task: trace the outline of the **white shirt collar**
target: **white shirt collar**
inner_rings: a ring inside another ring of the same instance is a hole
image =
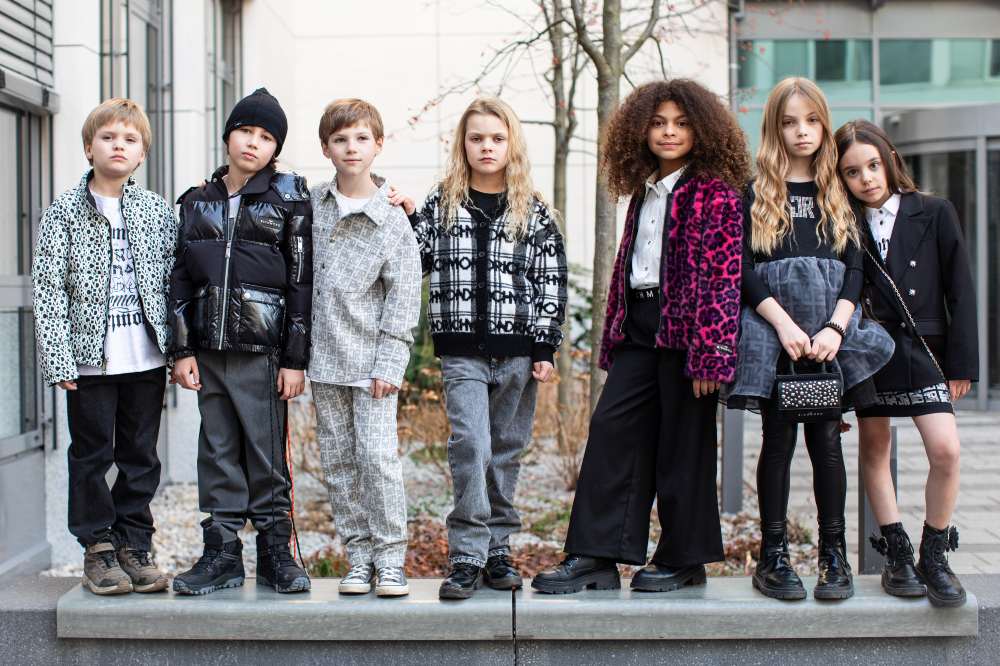
[[[645,183],[647,191],[652,189],[658,197],[671,193],[686,169],[686,164],[667,176],[657,181],[656,178],[659,172],[653,172],[648,178]]]
[[[897,193],[890,196],[890,198],[879,208],[866,207],[866,216],[869,222],[881,211],[895,219],[898,213],[901,201],[901,195]]]

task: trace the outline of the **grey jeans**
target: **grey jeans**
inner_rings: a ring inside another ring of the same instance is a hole
[[[531,357],[489,358],[445,356],[441,360],[447,412],[452,431],[448,443],[448,455],[454,489],[454,508],[447,518],[450,562],[483,566],[488,556],[508,552],[510,535],[521,528],[520,518],[513,505],[521,454],[531,438],[538,383],[532,377]]]
[[[237,539],[248,518],[258,530],[266,534],[269,543],[287,543],[291,534],[289,480],[286,470],[284,452],[287,403],[278,400],[276,388],[277,364],[266,355],[231,351],[198,351],[197,359],[202,385],[198,398],[202,421],[199,437],[198,460],[199,503],[201,511],[210,514],[202,523],[205,543],[217,545]]]

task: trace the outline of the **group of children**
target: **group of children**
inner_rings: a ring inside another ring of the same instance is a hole
[[[286,116],[274,96],[260,88],[234,106],[223,131],[228,163],[179,198],[179,212],[131,179],[152,143],[146,114],[131,100],[110,99],[92,111],[83,128],[84,151],[93,168],[43,214],[33,268],[37,345],[45,380],[66,389],[69,424],[69,529],[85,549],[83,585],[98,594],[163,591],[169,583],[150,555],[153,519],[148,507],[160,480],[156,444],[166,377],[197,394],[201,418],[197,475],[205,550],[191,569],[173,578],[174,592],[197,595],[244,584],[241,531],[248,519],[256,529],[257,581],[282,593],[310,590],[310,578],[292,555],[291,479],[286,463],[287,401],[302,393],[309,373],[322,464],[334,518],[351,567],[338,585],[342,594],[406,595],[406,502],[396,436],[397,402],[420,309],[422,276],[429,275],[428,322],[444,381],[455,508],[447,517],[450,569],[438,592],[442,599],[467,599],[484,583],[499,590],[522,587],[508,541],[521,525],[513,503],[521,456],[531,437],[538,383],[552,380],[568,299],[566,257],[557,213],[534,188],[519,119],[501,99],[477,98],[460,117],[444,177],[419,207],[371,171],[385,139],[380,114],[363,99],[337,99],[322,112],[317,138],[336,175],[318,186],[275,167],[288,130]],[[779,82],[767,100],[754,181],[743,132],[719,98],[696,82],[680,79],[641,85],[616,110],[602,142],[602,169],[612,196],[631,199],[609,291],[600,363],[609,373],[592,420],[561,565],[536,577],[531,586],[548,594],[620,587],[618,562],[644,567],[631,580],[636,591],[667,591],[706,582],[705,563],[723,559],[716,488],[716,408],[720,398],[731,407],[760,410],[763,426],[758,481],[762,542],[752,585],[770,598],[801,599],[807,595],[789,559],[786,531],[789,473],[798,427],[775,406],[775,377],[796,368],[825,363],[843,378],[843,408],[857,410],[866,490],[882,527],[873,543],[887,556],[881,584],[890,595],[927,596],[937,605],[961,605],[966,597],[945,556],[958,545],[950,520],[958,489],[958,440],[952,404],[977,380],[975,299],[957,217],[950,203],[918,192],[886,134],[868,121],[851,121],[834,133],[823,92],[806,79]],[[854,593],[845,538],[846,477],[839,419],[805,424],[819,517],[818,599],[843,599]],[[899,520],[889,468],[890,416],[913,416],[931,464],[919,561]],[[655,496],[662,530],[658,548],[647,563],[648,520]],[[111,489],[104,479],[113,462],[119,471]]]

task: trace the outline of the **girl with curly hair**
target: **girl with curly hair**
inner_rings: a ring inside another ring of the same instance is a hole
[[[811,80],[790,77],[778,83],[766,101],[762,126],[762,143],[757,156],[757,179],[747,188],[743,208],[748,212],[744,234],[743,311],[735,381],[722,392],[729,407],[760,410],[762,421],[762,443],[757,472],[757,482],[762,541],[752,585],[768,597],[787,600],[805,599],[807,591],[789,561],[786,528],[790,470],[799,424],[779,411],[775,395],[776,374],[824,368],[841,375],[844,391],[842,407],[863,405],[875,399],[871,376],[891,358],[893,341],[879,325],[862,320],[857,307],[863,280],[858,227],[837,173],[837,148],[832,135],[830,113],[824,95]],[[813,467],[813,483],[819,523],[819,578],[813,594],[818,599],[844,599],[853,595],[852,573],[846,554],[845,527],[846,474],[841,447],[839,414],[835,419],[804,423],[806,445]]]
[[[716,419],[718,387],[733,378],[740,303],[742,216],[740,191],[749,173],[745,138],[732,114],[716,95],[694,81],[679,79],[645,84],[631,93],[611,119],[603,143],[602,166],[613,197],[630,197],[626,222],[611,281],[599,364],[610,373],[592,418],[565,546],[567,556],[560,566],[533,579],[533,588],[546,593],[572,593],[586,588],[619,589],[618,563],[646,565],[650,512],[655,495],[662,534],[653,559],[632,580],[633,590],[666,591],[706,583],[705,563],[724,559],[716,491]]]

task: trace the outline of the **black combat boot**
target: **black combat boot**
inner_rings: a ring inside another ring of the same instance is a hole
[[[190,570],[175,576],[173,583],[174,593],[185,595],[204,595],[220,589],[238,587],[244,585],[245,573],[242,557],[242,542],[238,539],[225,543],[206,543],[201,557]]]
[[[927,594],[926,586],[919,579],[915,567],[913,546],[900,521],[880,527],[881,536],[877,538],[873,535],[868,538],[872,545],[885,559],[881,576],[881,585],[887,594],[902,597],[921,597]]]
[[[311,582],[307,573],[292,556],[290,550],[288,542],[283,540],[278,543],[268,543],[268,539],[266,534],[258,532],[256,540],[257,544],[257,583],[271,587],[280,593],[291,593],[308,591],[311,587]]]
[[[482,568],[470,563],[459,562],[452,564],[448,575],[442,582],[439,588],[439,598],[458,600],[471,598],[482,583]]]
[[[790,563],[785,522],[762,527],[762,537],[758,560],[752,579],[753,587],[766,596],[782,600],[801,600],[806,598],[806,591],[801,580]]]
[[[488,586],[494,589],[520,589],[523,583],[519,573],[510,560],[509,553],[503,552],[488,557],[483,572],[483,581]]]
[[[966,601],[966,592],[949,565],[946,552],[958,550],[958,531],[954,526],[940,530],[932,527],[925,522],[919,552],[919,560],[915,569],[927,588],[927,595],[932,606],[951,607],[963,605]]]
[[[847,559],[846,547],[845,522],[842,518],[827,524],[820,524],[820,530],[818,556],[818,575],[817,584],[814,590],[814,597],[818,600],[837,600],[850,598],[854,593],[852,573],[850,565]]]

